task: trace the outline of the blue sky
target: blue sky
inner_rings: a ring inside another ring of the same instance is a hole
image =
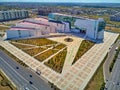
[[[0,2],[79,2],[83,3],[81,2],[86,3],[90,3],[88,2],[95,3],[93,2],[102,3],[120,3],[120,0],[0,0]]]

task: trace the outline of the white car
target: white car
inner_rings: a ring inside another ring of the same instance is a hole
[[[25,87],[25,90],[31,90],[27,87]]]
[[[118,48],[118,47],[116,47],[115,49],[117,52]]]

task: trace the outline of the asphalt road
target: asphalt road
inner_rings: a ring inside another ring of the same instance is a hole
[[[110,75],[109,68],[112,61],[116,52],[115,50],[117,46],[118,47],[120,45],[119,41],[120,43],[119,39],[115,44],[112,45],[112,47],[108,53],[108,56],[104,64],[103,65],[104,81],[106,82],[108,80]]]
[[[119,55],[113,68],[112,74],[111,75],[109,79],[106,83],[105,88],[104,90],[120,90],[120,52]]]
[[[28,90],[52,90],[48,84],[48,83],[44,81],[44,80],[39,77],[41,76],[39,76],[35,73],[30,70],[25,68],[17,63],[11,58],[2,51],[0,49],[0,67],[6,74],[16,85],[19,89],[20,90],[27,90],[25,89],[26,87],[30,89]],[[30,80],[32,83],[33,84],[30,84]],[[32,75],[32,77],[29,76]],[[19,67],[18,69],[16,68]]]

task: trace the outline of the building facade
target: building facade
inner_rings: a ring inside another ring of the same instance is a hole
[[[28,18],[29,16],[29,14],[27,10],[13,10],[9,11],[0,11],[0,22],[5,21],[13,20],[18,19]]]
[[[101,18],[97,19],[98,20],[92,19],[91,19],[80,17],[76,17],[69,15],[62,14],[56,13],[50,13],[49,16],[48,14],[49,20],[58,21],[62,21],[71,23],[70,24],[70,28],[72,31],[76,31],[77,30],[81,33],[85,33],[86,37],[88,37],[92,39],[99,39],[103,40],[104,38],[104,30],[106,25],[105,21]]]
[[[105,25],[106,25],[103,19],[99,18],[98,20],[88,19],[83,20],[81,19],[76,19],[74,26],[75,25],[78,29],[79,27],[80,32],[81,30],[85,30],[84,31],[86,35],[86,37],[90,37],[89,38],[97,40],[98,39],[104,39],[104,33]]]
[[[91,19],[79,17],[74,17],[69,15],[65,15],[56,13],[50,13],[48,17],[49,17],[49,20],[42,18],[29,19],[23,20],[23,21],[16,24],[16,26],[10,27],[12,28],[8,31],[7,32],[7,39],[9,39],[13,37],[14,35],[15,34],[11,34],[15,31],[13,30],[17,30],[14,32],[18,33],[16,35],[19,37],[25,37],[25,34],[19,34],[23,32],[27,33],[26,34],[26,37],[28,37],[32,36],[37,37],[45,35],[49,35],[51,33],[56,33],[63,32],[61,33],[72,32],[76,32],[81,34],[81,33],[85,35],[85,37],[87,37],[94,40],[103,40],[104,38],[104,31],[106,23],[105,22],[102,18],[96,19]],[[30,34],[30,33],[34,33],[35,34]],[[9,36],[13,35],[12,36],[12,37]]]
[[[68,32],[70,31],[69,27],[69,23],[63,22],[48,21],[48,20],[41,18],[38,18],[34,19],[27,19],[20,22],[15,25],[17,26],[12,26],[8,31],[7,29],[6,35],[6,39],[22,38],[29,37],[38,37],[47,36],[51,33],[64,32]]]

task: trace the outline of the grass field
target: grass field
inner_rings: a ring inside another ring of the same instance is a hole
[[[59,73],[63,72],[62,71],[62,70],[66,56],[67,52],[67,49],[65,49],[59,53],[48,61],[44,63],[46,64],[44,65],[46,65],[54,70]]]
[[[32,48],[33,46],[24,45],[15,43],[13,43],[12,42],[10,43],[20,49]]]
[[[10,28],[7,27],[1,26],[0,26],[0,31],[4,31]]]
[[[52,49],[58,49],[59,50],[65,47],[67,45],[61,44],[58,45]]]
[[[32,38],[34,39],[29,39],[15,40],[10,40],[12,41],[20,43],[27,44],[35,45],[39,46],[53,44],[54,44],[58,43],[45,38]]]
[[[32,56],[37,54],[45,50],[45,48],[31,48],[33,49],[22,50]]]
[[[84,54],[95,44],[92,42],[87,40],[83,40],[80,46],[76,55],[72,64],[73,64]]]
[[[45,38],[38,38],[40,39],[36,38],[38,39],[31,39],[17,40],[11,40],[11,44],[12,44],[20,49],[21,49],[28,54],[32,56],[36,55],[34,58],[35,58],[39,61],[43,61],[60,50],[61,49],[65,47],[66,45],[59,43],[61,44],[57,45],[57,42],[52,41]],[[50,48],[52,48],[40,54],[38,56],[37,54],[39,53],[47,49]],[[41,47],[29,46],[32,45],[40,46]],[[28,45],[23,45],[25,44],[30,44]]]
[[[12,84],[1,71],[0,69],[0,90],[17,90]]]
[[[120,33],[120,28],[110,27],[106,26],[105,29],[105,30],[109,30],[115,32]]]
[[[53,50],[51,49],[35,57],[37,60],[42,61],[43,61],[49,57],[57,52],[57,50]]]

